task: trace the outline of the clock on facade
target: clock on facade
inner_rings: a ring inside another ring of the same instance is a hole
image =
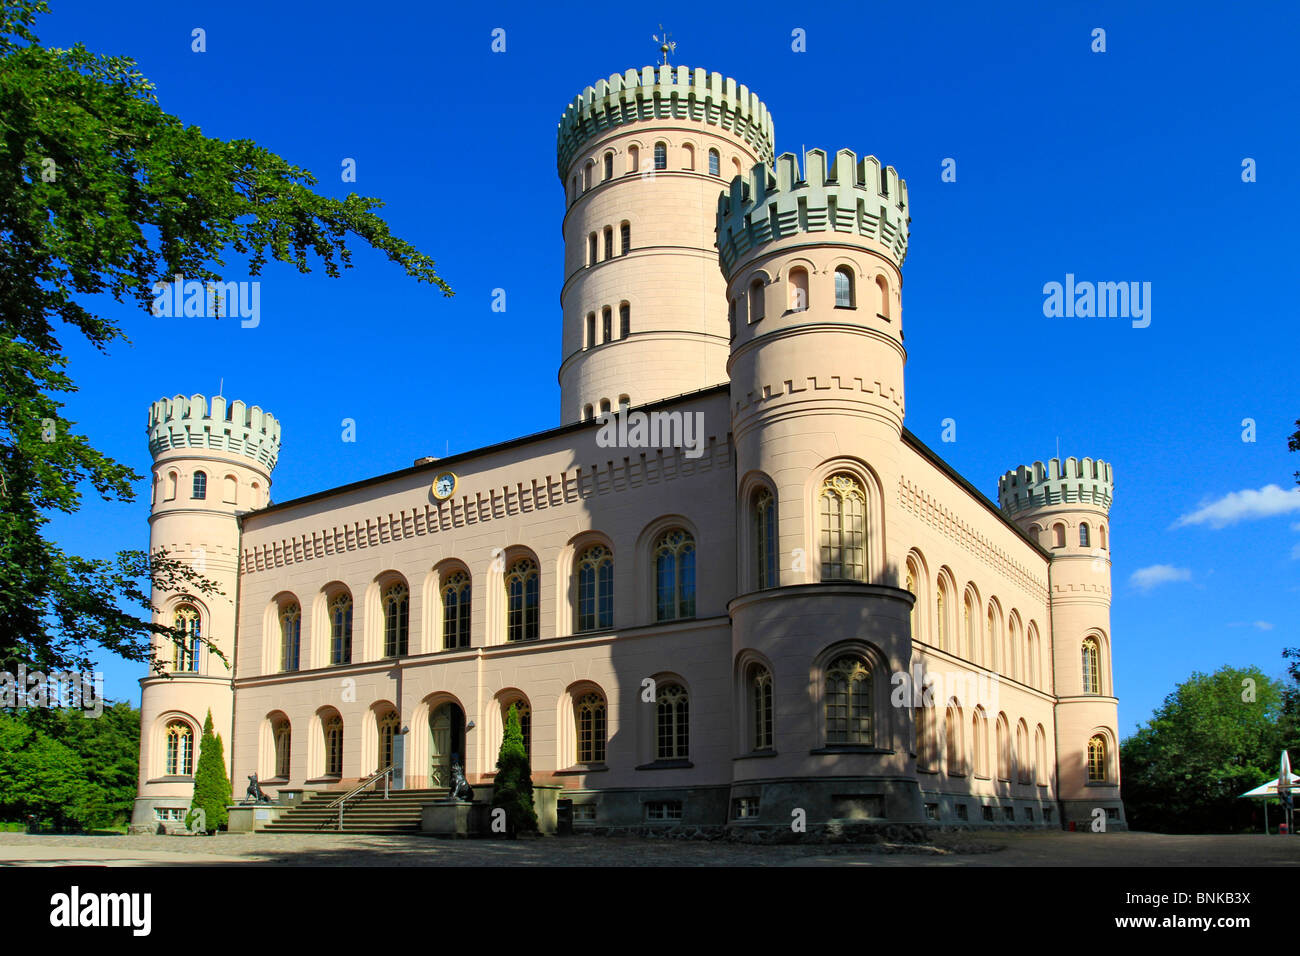
[[[457,482],[456,476],[452,472],[447,472],[439,475],[435,478],[432,487],[432,492],[435,498],[439,500],[446,500],[454,493]]]

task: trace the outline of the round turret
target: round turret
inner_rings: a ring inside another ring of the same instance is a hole
[[[731,79],[696,68],[660,66],[614,75],[584,90],[562,115],[557,136],[558,171],[569,201],[563,227],[566,248],[564,273],[562,361],[559,372],[562,421],[591,418],[624,402],[637,405],[725,382],[728,342],[725,295],[714,246],[714,208],[731,177],[773,156],[773,122],[758,97]]]

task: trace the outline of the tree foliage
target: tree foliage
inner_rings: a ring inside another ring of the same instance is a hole
[[[179,275],[202,282],[219,281],[232,253],[246,260],[250,276],[274,259],[308,273],[315,259],[330,277],[351,266],[350,238],[383,252],[410,277],[452,294],[431,259],[392,234],[376,211],[383,203],[353,194],[339,200],[314,193],[315,177],[249,140],[217,140],[161,110],[150,84],[129,58],[97,55],[78,44],[66,50],[42,48],[33,29],[37,13],[49,12],[45,0],[0,0],[0,504],[0,662],[24,660],[49,669],[86,668],[97,645],[131,660],[152,661],[151,635],[180,633],[118,608],[120,603],[150,611],[149,590],[212,594],[217,588],[181,560],[129,550],[111,561],[85,559],[64,552],[42,534],[50,511],[75,513],[84,484],[107,500],[131,501],[136,473],[96,450],[63,416],[57,394],[74,392],[58,337],[67,328],[102,351],[126,335],[116,322],[95,312],[86,297],[103,295],[150,310],[154,284]]]
[[[194,781],[193,808],[205,810],[207,830],[214,832],[227,824],[227,807],[233,800],[232,786],[226,771],[223,744],[219,734],[214,734],[212,717],[210,709],[205,720]]]
[[[76,709],[30,709],[0,712],[0,819],[19,821],[34,816],[44,825],[62,829],[94,829],[128,822],[136,793],[138,764],[140,712],[122,702],[105,707],[101,716],[93,718]]]
[[[502,808],[506,811],[507,834],[513,836],[520,832],[532,832],[538,829],[533,802],[533,789],[529,759],[524,744],[522,730],[515,706],[511,703],[506,715],[505,730],[496,766],[492,804],[493,809]]]
[[[1151,719],[1121,744],[1123,775],[1122,794],[1130,824],[1135,829],[1170,833],[1223,832],[1250,829],[1256,806],[1239,795],[1277,776],[1281,745],[1280,719],[1283,705],[1283,687],[1255,667],[1242,669],[1225,666],[1211,675],[1195,672],[1166,697]]]

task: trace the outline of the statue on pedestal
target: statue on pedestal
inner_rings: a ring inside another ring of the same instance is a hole
[[[261,790],[256,773],[248,776],[249,783],[243,803],[248,804],[269,804],[273,801]]]
[[[449,795],[453,799],[461,801],[473,801],[473,789],[468,783],[459,760],[459,755],[453,754],[452,758],[451,769],[452,782]]]

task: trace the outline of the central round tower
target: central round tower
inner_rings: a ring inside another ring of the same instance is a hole
[[[732,177],[773,158],[774,127],[765,107],[746,87],[718,73],[667,65],[618,74],[585,89],[564,112],[558,128],[558,172],[566,192],[562,360],[559,371],[562,422],[576,421],[628,403],[637,405],[726,382],[728,347],[725,283],[718,269],[713,233],[717,200]]]

